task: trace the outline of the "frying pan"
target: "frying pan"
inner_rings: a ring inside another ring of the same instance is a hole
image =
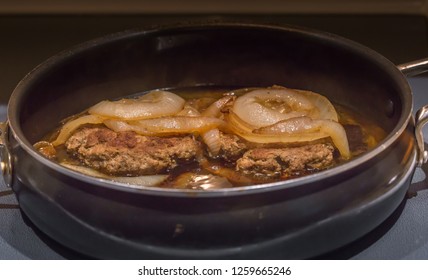
[[[128,31],[99,38],[60,53],[40,65],[23,78],[12,93],[8,106],[8,121],[2,124],[1,163],[4,182],[15,192],[22,210],[39,229],[64,245],[92,257],[112,259],[139,259],[143,258],[170,259],[245,259],[260,258],[299,259],[313,257],[340,247],[366,234],[382,222],[398,207],[408,188],[415,168],[427,160],[421,128],[427,121],[428,108],[422,108],[413,120],[412,94],[405,75],[417,73],[426,69],[426,60],[397,66],[367,47],[331,34],[296,27],[233,23],[208,23],[204,24],[185,24]],[[282,182],[209,191],[164,189],[152,187],[133,189],[125,185],[91,177],[67,169],[37,153],[32,145],[65,118],[77,113],[102,100],[113,99],[158,88],[175,88],[205,85],[232,87],[266,87],[274,84],[319,92],[338,103],[346,105],[373,120],[387,132],[387,137],[371,150],[348,162],[318,173]]]

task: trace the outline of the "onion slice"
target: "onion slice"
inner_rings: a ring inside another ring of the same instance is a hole
[[[117,132],[120,131],[133,131],[139,134],[147,136],[165,136],[177,134],[201,134],[218,127],[224,125],[224,121],[216,118],[204,117],[195,117],[177,116],[175,117],[167,117],[152,119],[150,119],[128,122],[117,120],[105,120],[104,123],[107,127]]]
[[[131,177],[111,176],[100,172],[94,169],[87,167],[77,165],[69,164],[71,163],[62,162],[60,165],[83,174],[98,178],[104,179],[111,180],[115,182],[124,183],[131,187],[137,188],[140,186],[154,186],[158,185],[167,179],[168,175],[153,175],[139,176]]]
[[[105,118],[99,116],[91,115],[85,115],[75,119],[74,119],[65,123],[62,127],[56,139],[52,143],[53,146],[58,146],[66,142],[73,132],[82,125],[87,124],[99,124],[103,122]]]
[[[310,116],[310,117],[318,119],[323,119],[332,120],[338,122],[338,115],[332,103],[324,96],[320,94],[311,91],[299,90],[293,90],[296,92],[303,95],[304,96],[309,99],[312,103],[318,110],[318,116]]]
[[[116,101],[102,101],[92,107],[87,111],[91,114],[98,115],[112,118],[128,120],[135,120],[153,118],[173,115],[181,111],[185,103],[185,100],[179,96],[173,93],[165,91],[152,91],[149,93],[134,99],[123,99]]]
[[[227,104],[231,101],[237,97],[234,96],[224,96],[211,104],[207,109],[202,112],[202,116],[209,117],[218,117],[221,111],[225,106]]]
[[[278,133],[279,134],[265,134],[255,133],[251,131],[246,130],[241,127],[235,125],[230,121],[228,121],[228,129],[233,133],[250,142],[263,144],[276,143],[290,143],[309,142],[328,137],[328,135],[322,132],[309,132],[298,134],[285,134],[287,133],[282,134]]]
[[[253,178],[248,177],[243,174],[238,172],[233,169],[229,168],[209,162],[209,161],[205,159],[200,161],[202,168],[212,174],[226,178],[229,181],[235,185],[249,185],[254,184],[255,179]]]
[[[207,146],[209,151],[210,152],[212,156],[217,156],[220,151],[221,146],[220,137],[220,133],[219,129],[212,129],[206,132],[201,135],[202,139]]]
[[[254,133],[263,134],[291,134],[296,133],[313,132],[319,130],[319,126],[321,125],[321,120],[316,121],[308,117],[298,117],[292,118],[287,120],[281,121],[275,124],[253,130]]]
[[[313,120],[308,117],[300,117],[282,121],[270,126],[257,129],[253,131],[255,134],[266,135],[280,135],[286,137],[300,137],[305,138],[310,134],[316,136],[318,133],[319,139],[329,136],[332,140],[334,144],[344,158],[350,158],[351,155],[346,133],[342,125],[337,122],[330,120]]]
[[[351,155],[347,138],[346,133],[342,125],[332,120],[313,120],[308,117],[300,117],[282,121],[270,126],[256,129],[247,123],[243,121],[235,114],[232,112],[227,115],[226,120],[228,124],[228,129],[239,136],[250,142],[266,144],[269,143],[295,143],[310,142],[329,137],[332,139],[333,143],[339,151],[343,158],[350,158]]]
[[[350,158],[349,146],[346,133],[343,127],[338,121],[338,116],[334,107],[327,98],[319,94],[309,91],[291,89],[280,87],[273,87],[271,88],[254,90],[236,99],[232,110],[227,117],[228,127],[231,131],[237,134],[248,141],[258,143],[272,143],[276,142],[289,143],[309,142],[323,138],[330,137],[343,158]]]
[[[176,116],[187,116],[194,117],[202,115],[200,113],[197,109],[187,102],[186,103],[181,111],[176,114]]]
[[[257,89],[239,97],[235,100],[232,111],[244,121],[255,127],[262,127],[274,124],[280,121],[296,117],[308,116],[314,119],[328,119],[338,121],[337,114],[333,106],[328,99],[321,95],[310,91],[296,90],[280,87],[272,87],[274,88]]]
[[[219,129],[213,129],[206,132],[201,135],[202,139],[207,146],[209,151],[212,156],[217,156],[220,150],[221,143],[220,142],[220,133]],[[228,103],[237,97],[230,95],[229,96],[225,96],[212,103],[207,109],[203,111],[201,115],[205,117],[219,117],[221,111]]]

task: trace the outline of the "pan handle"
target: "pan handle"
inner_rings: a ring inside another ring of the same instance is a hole
[[[8,187],[11,187],[13,182],[12,169],[12,160],[8,145],[8,139],[9,127],[8,122],[0,122],[0,164],[1,174],[0,183]]]
[[[418,165],[421,166],[428,161],[428,152],[425,148],[425,144],[423,132],[423,128],[428,121],[428,105],[426,105],[419,109],[416,114],[415,123],[415,134],[419,152],[418,159]]]
[[[397,65],[397,68],[404,74],[409,77],[418,75],[428,71],[428,58],[424,58],[422,59],[413,61]]]
[[[428,161],[428,152],[425,148],[425,144],[423,132],[423,128],[428,121],[428,105],[425,105],[416,112],[415,125],[415,135],[419,153],[418,158],[418,165],[420,166]],[[421,59],[398,65],[397,67],[402,73],[408,77],[415,76],[423,73],[428,71],[428,58]]]

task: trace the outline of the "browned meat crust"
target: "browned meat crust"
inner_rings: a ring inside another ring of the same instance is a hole
[[[107,128],[101,127],[88,127],[80,130],[70,137],[65,144],[67,151],[73,155],[86,165],[93,168],[112,175],[141,175],[161,173],[165,172],[175,167],[179,164],[194,161],[201,150],[199,142],[190,136],[180,137],[148,137],[139,135],[133,132],[115,132]]]
[[[85,165],[112,175],[144,175],[164,173],[183,163],[190,163],[196,161],[202,153],[201,143],[192,136],[172,137],[148,137],[139,135],[133,132],[122,132],[118,133],[104,127],[86,127],[76,132],[65,144],[67,152],[71,154]],[[299,147],[263,147],[251,145],[235,135],[221,133],[221,146],[218,158],[227,162],[227,166],[233,168],[238,172],[247,176],[265,181],[277,179],[283,179],[300,176],[331,167],[334,163],[335,147],[328,142],[324,143],[314,143]],[[361,138],[359,133],[353,133],[357,138]]]
[[[258,148],[247,151],[237,162],[236,167],[237,171],[258,178],[267,178],[271,179],[286,178],[302,175],[327,168],[332,165],[334,158],[333,159],[334,148],[331,144],[325,143],[327,144],[316,144],[299,147],[274,149]]]
[[[235,135],[222,133],[221,131],[220,136],[220,149],[218,157],[228,162],[235,163],[248,149],[247,145],[237,136]]]

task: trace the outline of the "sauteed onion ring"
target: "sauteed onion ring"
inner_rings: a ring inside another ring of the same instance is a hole
[[[244,121],[257,128],[272,125],[280,121],[296,117],[308,116],[314,119],[328,119],[338,121],[337,114],[333,106],[328,99],[321,95],[310,91],[297,90],[280,87],[271,87],[273,88],[257,89],[252,91],[237,98],[233,106],[233,112]]]
[[[302,134],[312,133],[321,135],[328,135],[332,140],[334,144],[344,158],[350,158],[351,154],[349,148],[349,146],[346,133],[342,125],[335,121],[322,119],[318,120],[313,120],[308,117],[300,117],[282,121],[270,126],[261,128],[254,130],[254,133],[264,135],[289,135],[287,134],[298,136]]]
[[[137,98],[122,99],[117,101],[102,101],[92,107],[87,111],[91,114],[118,119],[135,120],[169,116],[175,115],[183,109],[186,100],[175,94],[170,92],[157,90],[159,91],[152,91]]]
[[[205,117],[194,117],[178,116],[176,117],[166,117],[160,118],[126,122],[127,121],[110,119],[104,121],[104,124],[109,128],[117,132],[122,131],[133,131],[139,134],[147,136],[163,136],[181,134],[201,134],[217,127],[224,125],[224,121],[217,118]]]
[[[207,146],[209,151],[212,156],[217,156],[219,152],[221,147],[220,138],[220,129],[216,128],[206,132],[201,135],[202,139]],[[230,96],[225,96],[212,103],[208,108],[203,111],[202,116],[209,117],[217,117],[221,114],[221,110],[230,102],[234,100],[237,97],[229,95]]]
[[[250,142],[263,144],[274,143],[290,143],[309,142],[328,137],[326,133],[319,131],[307,131],[304,133],[277,133],[267,134],[256,133],[252,131],[256,130],[243,121],[237,116],[233,113],[230,113],[226,120],[228,124],[228,129],[230,129],[232,133],[234,133],[241,137]]]
[[[56,139],[52,143],[53,146],[58,146],[65,143],[70,136],[71,136],[74,131],[82,125],[87,124],[101,124],[106,119],[102,117],[95,115],[85,115],[75,119],[74,119],[65,123],[62,127]]]
[[[336,147],[344,158],[350,158],[351,155],[347,138],[346,133],[343,127],[338,121],[338,116],[334,107],[327,98],[319,94],[309,91],[297,90],[280,87],[273,87],[271,88],[254,90],[237,98],[227,119],[229,127],[232,131],[248,141],[258,143],[289,143],[308,142],[328,137],[330,137]]]
[[[124,177],[118,176],[113,176],[107,175],[91,168],[83,166],[71,164],[66,162],[62,162],[61,165],[65,167],[84,174],[98,178],[111,180],[117,182],[126,184],[130,187],[138,188],[140,186],[154,186],[158,185],[167,179],[168,175],[163,174],[159,175],[150,175],[130,177],[122,176]]]
[[[214,157],[220,150],[220,130],[234,133],[248,141],[258,143],[298,143],[309,142],[324,138],[330,137],[344,159],[350,157],[349,147],[344,129],[338,122],[338,116],[335,109],[328,99],[321,95],[310,91],[296,90],[276,86],[271,88],[255,89],[241,96],[225,96],[215,101],[201,113],[196,109],[189,105],[187,109],[185,100],[173,93],[165,91],[154,91],[135,99],[122,99],[118,101],[103,101],[88,109],[89,114],[68,122],[64,125],[57,139],[51,143],[55,146],[62,145],[76,128],[83,124],[98,124],[103,123],[109,128],[117,132],[122,131],[133,131],[144,136],[166,136],[180,134],[193,134],[200,135]],[[228,104],[232,104],[232,109],[225,113],[221,111]]]

